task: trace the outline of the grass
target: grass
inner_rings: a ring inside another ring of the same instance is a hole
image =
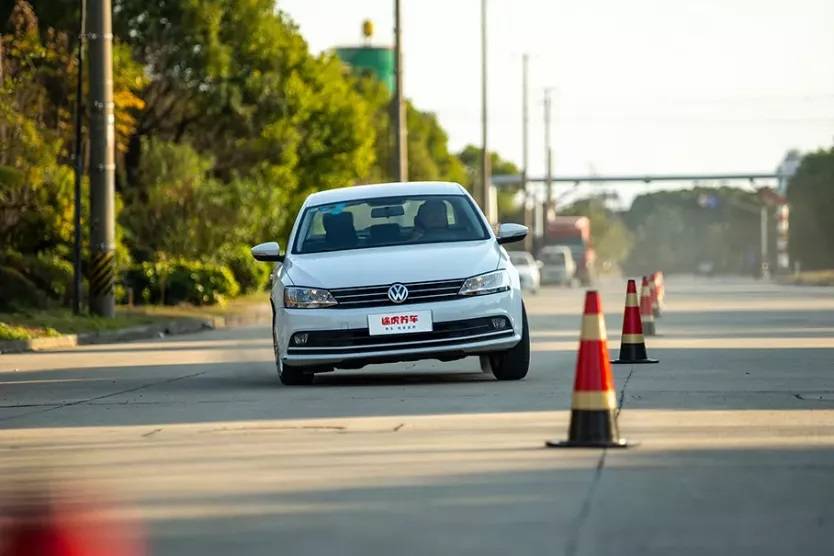
[[[264,291],[231,300],[221,305],[209,306],[193,306],[189,305],[171,306],[117,306],[116,316],[111,319],[84,314],[75,316],[69,309],[58,309],[28,310],[4,313],[0,313],[0,340],[24,340],[40,337],[114,330],[151,324],[175,318],[202,318],[214,316],[223,316],[245,311],[256,305],[268,303],[268,296]]]
[[[796,285],[829,286],[834,286],[834,270],[820,270],[818,271],[813,271],[801,272],[797,274],[790,275],[783,278],[784,283]]]

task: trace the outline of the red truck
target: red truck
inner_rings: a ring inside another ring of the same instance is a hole
[[[594,281],[594,270],[595,254],[592,243],[590,221],[586,216],[554,216],[550,215],[547,220],[545,228],[544,240],[538,251],[545,246],[565,246],[570,250],[576,265],[576,278],[586,287]]]

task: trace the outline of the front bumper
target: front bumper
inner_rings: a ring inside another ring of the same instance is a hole
[[[522,312],[520,291],[513,289],[507,292],[439,302],[356,309],[296,309],[278,308],[276,316],[276,336],[278,340],[281,362],[296,366],[333,366],[356,367],[371,363],[420,360],[425,359],[452,359],[494,351],[510,349],[520,341],[522,329]],[[429,334],[368,336],[368,315],[405,312],[411,311],[432,311],[432,320],[437,330],[454,326],[458,323],[502,317],[507,319],[510,326],[502,330],[490,330],[483,327],[472,327],[456,334],[433,337]],[[360,338],[356,345],[340,346],[335,341],[325,346],[319,345],[306,347],[290,344],[293,334],[313,331],[336,331],[341,335]]]

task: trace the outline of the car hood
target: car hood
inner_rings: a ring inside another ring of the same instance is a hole
[[[501,259],[500,247],[494,239],[479,241],[429,244],[371,248],[302,255],[292,254],[285,262],[285,271],[294,285],[325,288],[336,288],[416,282],[464,278],[496,269]]]

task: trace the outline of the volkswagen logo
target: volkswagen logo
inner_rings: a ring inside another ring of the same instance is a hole
[[[390,286],[387,293],[388,297],[390,301],[396,304],[403,303],[408,297],[409,293],[407,288],[404,284],[396,283]]]

